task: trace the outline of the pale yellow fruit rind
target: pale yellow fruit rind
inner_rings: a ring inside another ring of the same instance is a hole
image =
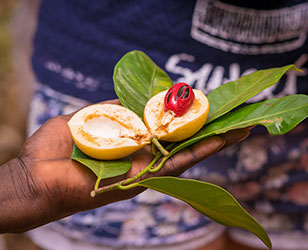
[[[79,143],[78,139],[77,139],[73,137],[75,143],[80,150],[89,156],[96,159],[103,160],[113,160],[123,158],[135,152],[145,146],[147,143],[134,146],[130,146],[116,147],[111,149],[101,148],[97,148],[89,146]]]
[[[192,105],[189,109],[184,115],[179,117],[175,117],[165,112],[164,107],[164,98],[167,91],[163,91],[156,95],[151,98],[146,105],[144,112],[144,119],[147,126],[152,134],[158,137],[159,139],[171,142],[181,141],[190,137],[200,130],[205,123],[209,112],[209,103],[207,98],[202,91],[198,90],[193,90],[195,95],[195,99]]]
[[[147,128],[139,117],[132,111],[122,106],[113,104],[94,104],[96,105],[91,105],[79,111],[69,120],[68,124],[74,141],[78,148],[87,155],[100,160],[110,160],[122,158],[127,156],[138,150],[151,142],[150,140],[151,136]]]

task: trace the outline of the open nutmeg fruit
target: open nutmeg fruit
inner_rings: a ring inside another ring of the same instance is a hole
[[[209,103],[202,91],[193,89],[188,85],[184,83],[177,83],[168,90],[160,92],[151,98],[147,103],[144,110],[144,123],[139,116],[129,109],[119,105],[113,104],[97,104],[91,105],[80,110],[72,117],[68,123],[74,142],[82,152],[93,158],[103,160],[108,160],[119,159],[129,155],[152,142],[156,145],[161,140],[172,142],[180,141],[190,137],[200,130],[205,123],[209,112]]]

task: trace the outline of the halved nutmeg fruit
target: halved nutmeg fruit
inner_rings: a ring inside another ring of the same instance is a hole
[[[162,140],[172,142],[180,141],[192,136],[204,125],[208,115],[209,109],[209,103],[202,91],[192,89],[186,84],[181,83],[172,87],[168,90],[161,92],[151,98],[147,103],[144,110],[144,124],[140,117],[132,111],[122,106],[113,104],[96,104],[86,107],[79,111],[72,117],[68,123],[73,139],[79,149],[86,154],[94,158],[104,160],[110,160],[122,158],[129,155],[150,143],[153,142],[164,155],[169,154],[161,146],[157,140]]]
[[[209,109],[209,103],[207,98],[201,90],[197,90],[191,89],[193,95],[190,93],[186,96],[194,96],[193,101],[188,107],[186,106],[184,115],[180,109],[180,115],[176,112],[179,110],[178,106],[173,104],[174,109],[166,108],[165,103],[166,103],[165,98],[168,98],[168,91],[164,91],[159,93],[151,98],[147,103],[144,110],[144,118],[146,125],[149,129],[152,135],[155,135],[158,139],[167,141],[172,142],[180,141],[190,137],[200,130],[203,125],[204,125],[208,115]],[[176,100],[183,101],[180,97],[185,95],[183,93],[179,95],[178,99],[173,97],[176,104]]]
[[[134,152],[143,147],[147,144],[151,143],[151,135],[139,116],[129,109],[119,105],[111,104],[95,104],[84,108],[79,111],[72,117],[68,123],[74,142],[81,151],[94,158],[104,160],[109,160],[122,158]]]

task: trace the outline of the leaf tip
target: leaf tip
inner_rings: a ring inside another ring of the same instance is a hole
[[[287,70],[292,70],[296,71],[303,72],[303,70],[298,68],[297,67],[296,65],[292,64],[290,66],[289,64],[289,69]]]
[[[272,244],[270,239],[268,237],[268,242],[265,243],[265,245],[269,248],[267,249],[272,250]]]

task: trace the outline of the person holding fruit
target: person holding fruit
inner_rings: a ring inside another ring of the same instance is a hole
[[[1,190],[16,190],[13,196],[7,194],[3,199],[11,210],[1,211],[3,226],[9,232],[23,231],[52,221],[59,220],[29,232],[33,242],[45,249],[226,249],[233,241],[224,242],[226,229],[205,217],[189,206],[173,198],[153,191],[140,188],[128,190],[115,190],[98,195],[94,199],[89,196],[95,181],[94,175],[77,163],[70,160],[73,143],[67,124],[72,115],[67,115],[90,104],[117,98],[112,83],[113,67],[127,51],[138,49],[146,52],[176,82],[186,82],[195,89],[202,90],[206,95],[225,82],[234,80],[258,69],[275,67],[295,63],[302,71],[289,71],[278,85],[269,88],[249,100],[251,102],[298,93],[307,94],[307,74],[308,50],[306,13],[308,8],[307,1],[279,1],[250,3],[227,0],[166,1],[82,1],[73,2],[59,0],[51,1],[45,0],[41,4],[32,62],[37,81],[29,119],[29,134],[33,134],[26,143],[19,158],[5,165],[2,171],[4,181]],[[253,128],[253,135],[241,143],[230,146],[248,136],[250,129],[242,129],[206,139],[170,159],[162,170],[153,175],[173,175],[213,182],[230,190],[267,229],[275,249],[300,249],[307,245],[307,218],[306,208],[308,201],[297,190],[307,190],[307,121],[285,136],[269,137],[262,128]],[[146,166],[152,158],[148,145],[134,155],[132,168],[126,175],[107,180],[103,185],[108,185],[134,175]],[[242,231],[230,229],[228,233],[233,240],[242,243],[235,249],[245,249],[264,246],[254,236]],[[16,206],[17,201],[24,201],[21,213]],[[213,156],[191,168],[194,164],[211,155]],[[286,243],[284,235],[289,235]]]

